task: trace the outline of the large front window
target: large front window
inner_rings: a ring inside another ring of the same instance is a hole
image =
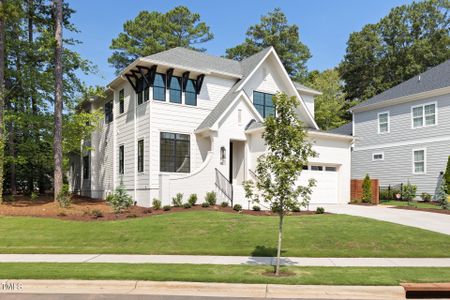
[[[273,95],[271,94],[259,92],[254,91],[253,96],[253,103],[255,107],[264,119],[265,118],[274,114],[275,111],[272,99]]]
[[[436,125],[436,105],[437,104],[433,103],[431,104],[427,104],[413,107],[412,110],[412,124],[413,128],[425,127],[430,126]]]
[[[155,76],[153,87],[153,99],[156,100],[164,101],[166,100],[165,93],[166,95],[166,90],[165,75],[163,74],[157,73]]]
[[[175,133],[161,132],[160,135],[160,171],[163,172],[190,173],[190,136],[186,134],[179,134]]]

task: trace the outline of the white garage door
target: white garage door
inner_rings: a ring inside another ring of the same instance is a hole
[[[302,185],[307,185],[308,179],[312,178],[316,180],[316,185],[313,189],[310,204],[334,204],[338,203],[338,167],[334,166],[316,165],[310,165],[307,170],[303,170],[300,177],[299,182]]]

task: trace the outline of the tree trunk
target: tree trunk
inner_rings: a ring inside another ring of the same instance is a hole
[[[0,0],[0,5],[2,13],[0,17],[0,204],[3,199],[3,190],[4,168],[4,115],[5,97],[6,93],[5,88],[5,28],[4,5],[4,0]]]
[[[55,39],[56,43],[55,48],[55,105],[54,112],[55,110],[54,147],[54,199],[56,200],[58,195],[62,188],[63,181],[62,158],[62,122],[63,100],[63,80],[62,57],[63,46],[62,41],[63,0],[54,0],[55,16]]]
[[[280,272],[280,265],[281,255],[282,237],[283,227],[284,215],[282,214],[280,214],[279,225],[278,237],[277,256],[275,270],[275,275],[278,276],[279,276]]]

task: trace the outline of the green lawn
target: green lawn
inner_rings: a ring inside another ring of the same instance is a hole
[[[296,273],[292,276],[277,278],[263,275],[263,273],[272,271],[272,267],[264,266],[195,265],[139,264],[115,264],[85,263],[81,264],[67,263],[0,263],[0,278],[7,279],[86,279],[143,280],[166,281],[179,281],[261,283],[300,284],[341,285],[397,285],[403,282],[448,282],[450,278],[450,268],[367,268],[325,267],[286,267],[281,270]]]
[[[62,253],[173,254],[273,256],[275,252],[278,217],[242,215],[210,211],[192,211],[161,215],[145,218],[111,221],[80,222],[46,218],[18,217],[0,217],[0,253]],[[400,225],[363,218],[343,215],[312,215],[297,217],[293,216],[287,217],[284,231],[283,256],[332,257],[450,257],[450,252],[441,249],[450,249],[450,237],[446,235]]]
[[[437,205],[431,203],[415,201],[411,201],[409,204],[409,206],[415,207],[418,208],[426,208],[441,209],[441,207]],[[407,201],[390,200],[386,201],[382,201],[380,204],[386,205],[399,206],[408,206],[408,203]]]

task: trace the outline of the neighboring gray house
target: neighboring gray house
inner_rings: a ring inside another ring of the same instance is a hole
[[[351,110],[353,117],[353,122],[336,129],[334,133],[354,135],[355,139],[352,155],[351,175],[353,179],[362,179],[366,173],[372,178],[379,179],[382,186],[400,184],[409,181],[417,186],[417,194],[424,192],[434,194],[441,171],[444,171],[450,151],[450,59],[443,63],[355,106]]]

